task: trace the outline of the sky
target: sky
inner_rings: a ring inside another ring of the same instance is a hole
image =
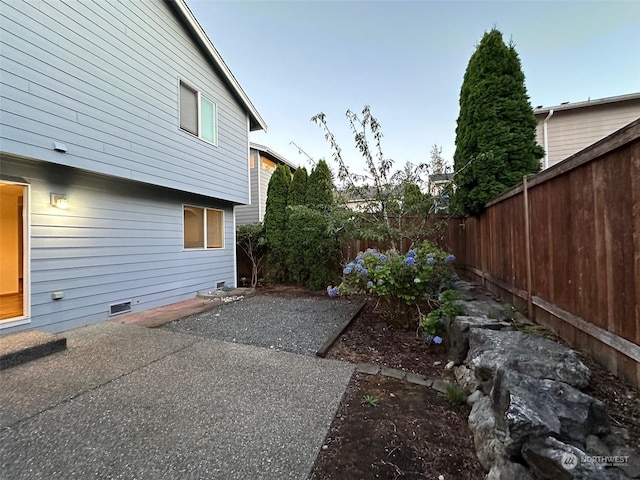
[[[441,146],[444,158],[452,164],[461,83],[469,60],[484,33],[494,27],[502,31],[505,42],[513,41],[520,58],[532,107],[548,106],[640,92],[640,2],[634,1],[258,1],[186,0],[188,5],[267,124],[267,132],[252,132],[250,141],[266,145],[295,164],[310,168],[310,164],[294,143],[315,160],[325,158],[335,171],[330,148],[320,127],[310,121],[311,116],[323,112],[353,172],[362,173],[363,162],[356,149],[345,113],[349,110],[360,113],[366,104],[382,126],[384,155],[399,169],[407,162],[427,162],[432,145]]]

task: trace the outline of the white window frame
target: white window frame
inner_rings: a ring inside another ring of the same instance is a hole
[[[202,94],[201,90],[195,87],[190,83],[179,78],[178,87],[178,126],[180,131],[193,137],[194,136],[211,145],[218,146],[218,112],[217,103],[207,96]],[[195,92],[197,97],[197,126],[198,134],[196,135],[182,128],[180,124],[181,100],[181,94],[180,87],[182,83],[187,87]],[[213,141],[203,138],[202,133],[202,122],[201,118],[202,114],[202,97],[204,99],[213,105]]]
[[[200,251],[204,250],[208,251],[225,250],[225,230],[226,232],[225,223],[225,211],[222,209],[189,204],[183,204],[182,209],[182,245],[184,251]],[[185,230],[184,213],[186,208],[203,209],[203,245],[196,247],[185,247]],[[207,211],[212,211],[221,212],[221,247],[207,247]]]

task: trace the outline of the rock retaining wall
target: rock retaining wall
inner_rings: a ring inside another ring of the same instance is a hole
[[[469,419],[477,455],[487,474],[486,480],[566,479],[597,480],[640,478],[640,455],[628,445],[629,436],[625,429],[611,427],[604,403],[580,391],[589,384],[590,370],[573,350],[541,336],[517,330],[512,318],[514,312],[492,299],[473,294],[473,288],[465,282],[459,282],[463,299],[456,301],[466,314],[447,322],[447,344],[449,357],[455,363],[454,372],[458,384],[466,390],[472,410]]]

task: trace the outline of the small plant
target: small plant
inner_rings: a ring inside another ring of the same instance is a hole
[[[426,341],[429,343],[441,344],[443,340],[442,336],[445,330],[445,320],[454,318],[463,313],[462,308],[454,303],[458,296],[458,292],[454,290],[446,290],[438,296],[439,307],[423,317],[420,326],[423,330]]]
[[[362,402],[360,402],[364,405],[368,405],[374,407],[378,405],[379,401],[377,397],[373,395],[368,394],[364,396],[363,395]]]
[[[465,404],[467,397],[463,389],[459,385],[455,384],[449,384],[446,388],[444,395],[448,403],[453,406],[457,406]]]

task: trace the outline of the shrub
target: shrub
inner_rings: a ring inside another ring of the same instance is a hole
[[[252,265],[251,283],[251,287],[256,287],[258,280],[258,276],[261,264],[264,258],[266,247],[266,241],[264,227],[262,223],[254,223],[245,225],[239,227],[236,234],[237,244],[246,254]]]
[[[359,254],[355,260],[348,263],[343,270],[343,280],[339,287],[328,290],[330,295],[345,294],[364,294],[378,299],[385,319],[392,326],[405,329],[417,324],[420,311],[419,304],[424,301],[435,300],[440,292],[448,288],[454,273],[451,265],[455,257],[433,246],[428,242],[424,242],[419,248],[410,250],[404,255],[392,250],[384,253],[379,253],[374,248]]]
[[[298,257],[290,261],[290,272],[296,282],[313,290],[320,290],[328,283],[335,280],[339,264],[340,249],[332,214],[328,212],[313,209],[302,205],[289,207],[289,218],[287,228],[287,234],[290,241],[297,244]]]

